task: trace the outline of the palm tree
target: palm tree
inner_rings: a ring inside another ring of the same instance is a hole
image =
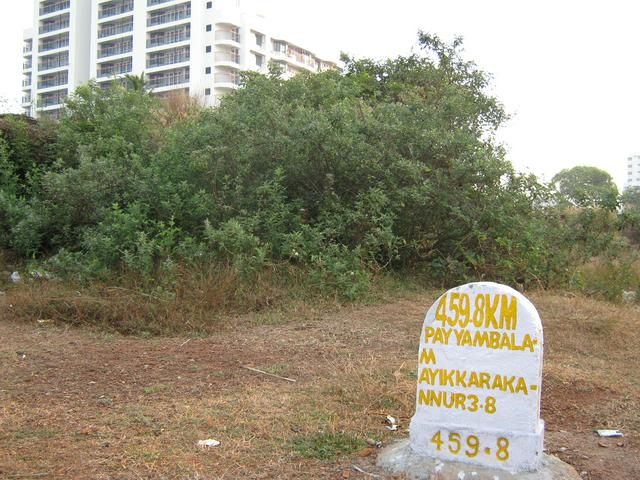
[[[141,93],[145,93],[147,89],[147,84],[144,72],[139,75],[140,76],[129,74],[125,75],[125,79],[127,88],[133,91]]]

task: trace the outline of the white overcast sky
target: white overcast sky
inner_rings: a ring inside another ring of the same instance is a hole
[[[300,39],[313,50],[336,57],[341,50],[353,55],[380,58],[409,53],[415,45],[418,29],[435,33],[448,40],[457,35],[464,37],[466,56],[494,76],[492,90],[514,117],[500,132],[500,139],[507,145],[509,158],[520,171],[531,171],[548,179],[560,170],[577,165],[593,165],[609,171],[620,185],[624,183],[627,155],[640,152],[640,3],[636,0],[422,0],[325,0],[316,2],[297,0],[257,0],[272,22],[283,25],[296,39]],[[0,0],[1,13],[0,22],[0,95],[16,108],[20,98],[22,29],[31,25],[32,0]]]

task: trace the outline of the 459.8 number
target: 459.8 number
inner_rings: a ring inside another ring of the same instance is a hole
[[[474,458],[480,453],[481,447],[479,438],[474,435],[470,435],[464,439],[464,447],[461,435],[457,433],[451,432],[449,434],[446,447],[451,454],[456,455],[464,455],[470,458]],[[503,462],[509,460],[509,440],[503,437],[497,438],[497,450],[495,455],[498,460]],[[441,451],[445,443],[442,439],[442,433],[439,431],[432,436],[431,443],[435,445],[437,451]],[[484,452],[489,455],[491,450],[488,446]]]

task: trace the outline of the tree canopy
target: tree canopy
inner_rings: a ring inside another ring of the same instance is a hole
[[[553,177],[552,183],[561,195],[573,205],[581,207],[598,207],[610,210],[615,210],[618,205],[618,189],[610,174],[605,171],[595,167],[587,166],[577,166],[570,169],[564,169]]]
[[[0,150],[0,169],[18,188],[0,188],[0,247],[27,258],[40,258],[59,273],[94,277],[125,270],[151,280],[158,271],[170,272],[180,265],[226,264],[243,273],[269,268],[302,268],[311,286],[331,289],[352,298],[367,288],[370,277],[380,271],[409,272],[445,284],[481,279],[548,284],[567,279],[569,267],[605,248],[610,231],[594,226],[602,219],[588,214],[568,222],[565,211],[553,207],[550,190],[534,177],[514,172],[494,134],[507,117],[501,103],[487,92],[490,77],[462,56],[460,40],[447,44],[434,35],[419,34],[419,53],[381,61],[345,57],[344,71],[303,74],[285,81],[276,70],[268,75],[244,73],[242,88],[224,98],[219,109],[185,107],[179,116],[167,115],[167,107],[134,82],[113,85],[107,91],[92,82],[72,94],[48,147],[54,158],[38,176],[15,176],[10,138],[5,138],[7,148]],[[568,176],[559,176],[560,187],[570,193]],[[594,205],[573,194],[584,206]]]

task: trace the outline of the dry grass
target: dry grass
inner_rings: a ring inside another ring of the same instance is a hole
[[[207,268],[195,269],[180,268],[169,278],[158,277],[156,286],[143,283],[137,276],[125,276],[102,283],[95,281],[86,286],[72,285],[57,281],[30,281],[18,286],[0,284],[0,289],[6,289],[5,303],[12,306],[4,311],[6,318],[18,321],[36,322],[41,320],[96,327],[125,334],[140,334],[146,336],[180,334],[194,334],[203,335],[217,331],[229,324],[229,318],[241,316],[255,324],[278,324],[288,322],[302,316],[317,316],[318,311],[337,311],[345,306],[344,300],[337,293],[332,298],[322,292],[309,290],[305,281],[305,271],[294,267],[273,267],[245,277],[231,267],[211,265]],[[359,301],[363,303],[380,303],[395,298],[414,298],[417,291],[413,285],[386,277],[379,277],[369,295]]]
[[[136,338],[71,327],[64,323],[42,324],[0,320],[0,360],[5,369],[0,379],[0,446],[0,476],[42,474],[48,478],[99,479],[264,479],[273,478],[310,479],[341,478],[353,463],[370,472],[375,472],[375,452],[363,447],[368,438],[387,443],[406,433],[391,434],[383,424],[384,415],[393,414],[406,427],[413,412],[418,338],[424,312],[438,294],[426,292],[417,300],[402,300],[378,306],[351,306],[325,312],[300,310],[285,322],[257,323],[253,314],[217,319],[221,330],[205,338]],[[581,297],[540,293],[530,295],[544,319],[546,348],[542,415],[547,423],[546,447],[571,463],[590,480],[610,479],[609,471],[618,472],[620,478],[640,478],[639,446],[640,376],[637,371],[640,318],[637,310]],[[622,428],[626,434],[624,447],[601,448],[591,429],[597,427]],[[297,379],[295,384],[246,371],[243,364]],[[220,439],[222,446],[206,451],[196,448],[197,439]],[[366,478],[352,471],[349,478]],[[24,360],[15,352],[25,352]]]

